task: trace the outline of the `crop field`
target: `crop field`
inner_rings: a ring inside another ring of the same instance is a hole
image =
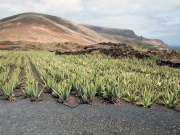
[[[0,98],[4,100],[8,100],[12,101],[24,98],[29,98],[33,101],[47,100],[45,98],[51,98],[65,104],[69,102],[72,96],[79,99],[83,103],[92,104],[93,100],[98,97],[101,101],[120,105],[121,101],[125,101],[145,107],[150,107],[154,104],[160,104],[175,109],[180,103],[180,69],[175,68],[171,68],[167,66],[158,66],[155,61],[148,59],[141,60],[134,58],[125,58],[115,59],[109,56],[95,55],[56,55],[52,52],[40,51],[15,51],[11,53],[3,51],[0,51],[0,55],[6,55],[0,59]]]
[[[4,55],[9,53],[10,51],[5,50],[1,50],[0,53],[0,57]]]

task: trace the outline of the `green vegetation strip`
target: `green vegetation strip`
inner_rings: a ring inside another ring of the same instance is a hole
[[[98,96],[111,102],[117,104],[120,100],[124,100],[132,103],[138,105],[145,107],[151,107],[155,101],[156,102],[163,104],[171,108],[176,108],[180,103],[180,69],[176,69],[165,66],[158,66],[154,60],[150,59],[139,60],[135,58],[126,58],[114,59],[108,56],[86,55],[77,56],[65,55],[57,56],[50,52],[42,51],[32,51],[24,52],[18,51],[8,55],[4,58],[0,59],[0,83],[1,89],[6,97],[10,100],[14,100],[14,96],[13,92],[19,83],[18,76],[21,71],[23,66],[25,73],[25,85],[23,89],[24,96],[29,98],[38,99],[43,91],[38,91],[38,86],[39,82],[35,78],[35,77],[31,68],[30,60],[37,70],[41,78],[44,82],[44,87],[49,90],[49,92],[56,94],[62,102],[67,102],[69,96],[71,92],[76,93],[80,97],[82,102],[89,103],[93,101],[95,96]],[[10,76],[9,75],[12,66],[16,67]],[[24,61],[22,66],[22,56]]]
[[[179,104],[180,98],[180,70],[171,68],[166,66],[161,67],[156,65],[155,61],[149,59],[143,60],[124,58],[118,60],[107,56],[94,56],[88,55],[74,56],[55,56],[54,54],[47,52],[40,53],[38,52],[28,52],[28,54],[33,63],[37,68],[48,89],[55,92],[62,100],[66,100],[69,95],[70,91],[78,91],[79,95],[83,101],[88,103],[92,101],[95,95],[97,95],[116,103],[120,98],[138,105],[142,105],[144,107],[149,107],[157,100],[171,108],[175,108]]]

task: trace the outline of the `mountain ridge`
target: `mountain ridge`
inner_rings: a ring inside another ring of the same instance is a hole
[[[95,26],[87,24],[82,24],[82,25],[91,29],[99,33],[110,34],[114,35],[118,35],[126,37],[137,38],[138,37],[133,30],[128,29],[124,29],[112,28],[105,27]]]
[[[0,41],[17,41],[22,40],[20,41],[39,42],[43,43],[62,42],[72,42],[80,44],[88,45],[97,43],[102,42],[112,42],[119,43],[117,42],[125,43],[130,45],[134,45],[137,44],[140,37],[136,35],[134,31],[133,30],[123,29],[109,28],[84,24],[79,24],[60,17],[49,15],[37,13],[24,13],[20,14],[1,19],[0,22]],[[152,46],[160,48],[169,48],[169,46],[164,43],[160,40],[154,40],[143,38],[143,44]]]
[[[107,38],[111,40],[115,40],[116,42],[125,43],[130,45],[134,45],[139,44],[147,46],[159,48],[160,50],[160,48],[164,49],[164,48],[168,49],[171,48],[169,45],[165,44],[162,40],[158,39],[148,39],[144,37],[140,36],[137,36],[133,30],[127,29],[111,28],[96,26],[91,25],[87,24],[82,24],[82,25],[91,29],[102,35]]]

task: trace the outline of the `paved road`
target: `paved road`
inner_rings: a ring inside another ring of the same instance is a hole
[[[175,135],[180,135],[180,113],[175,111],[159,109],[157,110],[144,108],[132,105],[128,106],[102,105],[91,106],[89,105],[81,105],[75,108],[71,108],[66,106],[59,103],[45,102],[31,102],[27,99],[13,102],[5,101],[0,101],[0,134],[5,135],[59,135],[67,135],[65,134],[74,135],[97,135],[95,134],[103,135],[120,135],[118,134],[127,135],[137,135],[141,134],[150,135],[164,135],[168,134]]]

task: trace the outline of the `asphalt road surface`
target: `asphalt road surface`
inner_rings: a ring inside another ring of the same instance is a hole
[[[2,100],[0,103],[0,134],[3,135],[67,135],[106,135],[138,135],[142,134],[149,135],[164,135],[168,134],[173,135],[180,135],[180,112],[168,109],[150,109],[136,106],[132,105],[127,106],[105,105],[99,105],[93,106],[84,104],[78,106],[74,108],[69,107],[59,103],[45,102],[30,102],[28,99],[11,102]]]

